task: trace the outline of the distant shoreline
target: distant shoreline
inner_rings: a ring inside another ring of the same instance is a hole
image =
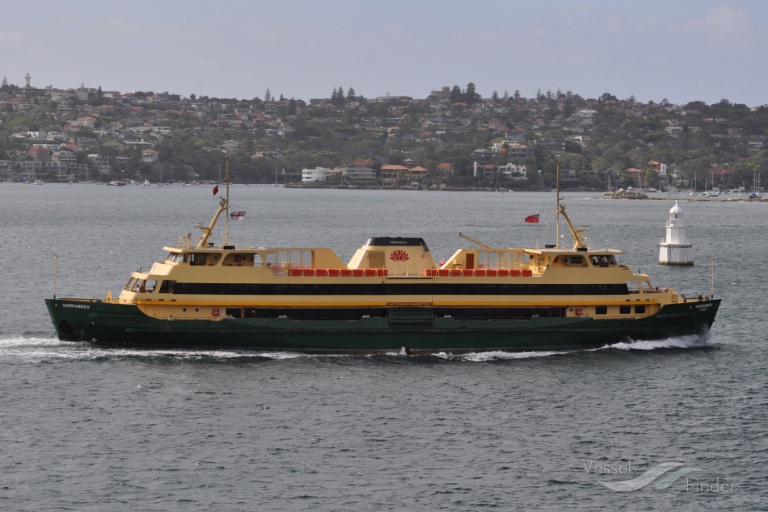
[[[491,189],[484,187],[457,187],[427,188],[421,189],[402,187],[395,188],[391,187],[371,186],[366,187],[362,186],[345,187],[335,186],[304,186],[300,184],[281,184],[276,186],[269,183],[232,183],[229,185],[236,186],[273,188],[284,188],[310,190],[351,190],[409,191],[418,192],[480,192],[510,194],[533,193],[551,193],[555,191],[544,189],[525,190]],[[641,200],[666,201],[673,199],[680,201],[705,203],[714,202],[722,203],[727,202],[748,202],[759,203],[768,202],[766,198],[731,197],[708,199],[697,196],[674,194],[662,197],[653,196],[637,197],[622,196],[618,197],[604,195],[600,192],[593,190],[563,189],[561,193],[597,194],[593,199],[643,201]],[[217,185],[213,183],[188,183],[177,182],[173,183],[152,183],[151,186],[173,187],[208,186]],[[109,183],[87,182],[69,182],[57,181],[44,183],[48,185],[88,185],[109,186]],[[32,182],[12,181],[0,181],[3,184],[32,185]],[[143,186],[147,186],[141,182],[126,185]]]

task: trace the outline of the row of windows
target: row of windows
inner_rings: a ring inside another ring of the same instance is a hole
[[[625,295],[629,293],[626,284],[515,284],[511,283],[467,284],[442,283],[402,284],[383,283],[377,284],[320,284],[286,283],[271,284],[255,283],[177,283],[168,285],[169,293],[180,294],[225,295],[561,295],[565,296],[582,295]],[[160,289],[165,288],[165,281]]]
[[[387,318],[390,311],[386,308],[345,308],[341,309],[319,308],[266,308],[244,307],[242,308],[226,308],[225,312],[228,317],[237,318],[287,318],[295,320],[358,320],[364,318]],[[525,320],[534,317],[565,317],[566,308],[560,307],[538,307],[536,308],[436,308],[426,312],[427,316],[431,312],[435,318],[477,319],[514,319]]]
[[[288,249],[284,250],[277,250],[264,255],[260,253],[228,253],[221,264],[225,266],[253,266],[260,267],[265,265],[276,268],[280,266],[295,267],[311,267],[313,263],[313,252],[309,250],[299,250]],[[191,253],[171,253],[166,257],[166,261],[172,263],[188,263],[192,266],[213,266],[218,264],[224,254],[216,252],[193,252]]]
[[[628,305],[619,306],[619,313],[623,315],[630,314],[632,313],[632,306]],[[595,309],[595,315],[605,315],[609,312],[607,306],[597,306]],[[635,305],[634,310],[635,314],[645,314],[646,310],[646,305]]]

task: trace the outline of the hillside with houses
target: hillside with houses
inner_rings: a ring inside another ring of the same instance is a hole
[[[556,163],[560,160],[562,187],[595,191],[623,187],[660,189],[751,188],[768,179],[768,106],[751,107],[723,100],[711,106],[696,100],[683,105],[619,99],[607,92],[598,98],[584,98],[570,91],[540,92],[528,99],[516,91],[479,95],[474,84],[437,88],[421,98],[394,96],[367,98],[339,87],[329,97],[304,100],[274,96],[268,91],[251,99],[232,99],[145,91],[121,92],[83,86],[77,89],[35,88],[28,74],[24,86],[12,85],[5,78],[0,89],[0,180],[19,182],[125,181],[174,182],[219,181],[224,154],[229,155],[234,182],[311,186],[399,188],[503,188],[519,190],[547,190],[555,184]]]

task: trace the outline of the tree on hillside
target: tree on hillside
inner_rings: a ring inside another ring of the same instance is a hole
[[[462,101],[462,93],[461,89],[458,85],[454,85],[451,90],[450,97],[450,101],[454,103]]]
[[[476,92],[476,88],[474,82],[468,83],[465,95],[466,101],[467,103],[472,104],[480,99],[480,95]]]

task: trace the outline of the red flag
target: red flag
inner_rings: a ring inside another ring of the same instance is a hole
[[[230,213],[230,218],[231,218],[235,220],[243,220],[246,212],[244,211],[237,211]]]
[[[213,194],[214,196],[217,195],[218,191],[218,185],[216,185],[213,189]]]
[[[534,215],[529,215],[525,217],[525,222],[528,223],[539,223],[539,214],[532,214]]]

